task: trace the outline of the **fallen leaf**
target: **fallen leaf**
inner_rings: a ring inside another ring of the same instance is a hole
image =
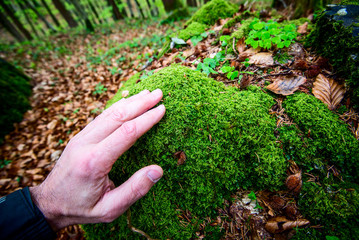
[[[286,184],[287,188],[295,194],[299,194],[300,190],[301,190],[302,184],[301,172],[298,172],[298,173],[291,175],[288,176],[286,180]]]
[[[126,98],[129,94],[129,91],[128,90],[124,90],[123,92],[122,90],[121,96],[122,94],[122,98]]]
[[[194,54],[195,50],[192,48],[188,48],[190,49],[185,50],[182,55],[186,58]]]
[[[177,164],[177,165],[181,165],[184,164],[185,160],[186,160],[186,156],[184,152],[183,151],[179,151],[175,153],[174,156],[174,157],[178,159]]]
[[[267,89],[277,94],[286,95],[290,95],[294,93],[299,87],[301,85],[306,82],[306,78],[305,78],[301,76],[292,76],[290,77],[286,77],[283,79],[277,79],[271,84],[267,86]]]
[[[310,223],[308,220],[304,219],[299,219],[295,221],[288,220],[287,218],[280,216],[273,218],[268,220],[265,226],[265,229],[269,232],[274,234],[275,233],[280,233],[284,231],[294,229],[292,228],[300,227],[306,225]]]
[[[250,57],[248,63],[258,65],[264,67],[270,66],[274,64],[274,59],[273,61],[272,53],[268,52],[260,52]]]
[[[238,40],[236,44],[236,48],[238,52],[238,54],[242,53],[246,47],[246,44],[244,42],[244,38],[242,38]]]
[[[303,34],[307,33],[308,23],[309,22],[305,22],[305,23],[299,26],[297,30],[297,31],[299,34]]]
[[[53,130],[56,126],[58,121],[56,119],[52,120],[48,125],[47,123],[47,127],[49,130]]]
[[[313,87],[312,91],[315,97],[317,98],[327,105],[330,110],[332,110],[336,109],[336,108],[343,98],[345,93],[345,89],[344,86],[339,84],[332,79],[330,78],[326,78],[324,75],[320,74],[317,77]]]

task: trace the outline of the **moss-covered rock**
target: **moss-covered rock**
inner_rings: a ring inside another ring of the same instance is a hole
[[[205,32],[206,28],[208,27],[207,25],[196,22],[193,22],[184,29],[179,31],[179,32],[174,34],[173,36],[176,36],[177,34],[177,37],[186,41],[187,40],[194,36],[200,35],[201,33]]]
[[[0,59],[0,101],[1,105],[0,112],[0,143],[2,142],[2,138],[13,129],[13,123],[21,121],[24,113],[30,108],[28,98],[31,94],[31,86],[29,83],[29,78],[13,66],[4,60]]]
[[[275,117],[268,113],[274,103],[273,98],[256,87],[251,87],[245,91],[225,86],[205,76],[201,73],[178,65],[172,65],[135,84],[135,78],[125,85],[131,96],[145,89],[152,90],[159,88],[164,92],[163,102],[167,110],[165,117],[116,162],[110,176],[118,186],[139,169],[150,164],[159,164],[164,170],[164,178],[152,188],[150,193],[131,207],[132,224],[154,238],[165,239],[186,239],[195,238],[200,225],[207,216],[215,216],[215,209],[222,206],[224,200],[238,189],[258,190],[263,189],[278,190],[283,189],[288,165],[287,159],[294,159],[305,172],[320,174],[325,178],[327,173],[326,165],[334,165],[341,170],[345,186],[338,179],[333,181],[333,176],[320,187],[304,184],[300,202],[306,217],[312,221],[326,226],[324,233],[333,233],[328,230],[343,226],[347,229],[352,226],[345,223],[358,217],[357,212],[349,214],[348,209],[352,205],[357,210],[357,186],[349,182],[357,182],[358,164],[354,159],[359,159],[358,143],[344,124],[318,100],[303,93],[288,97],[284,104],[286,111],[296,124],[277,128]],[[122,216],[113,223],[83,226],[89,239],[105,238],[114,239],[138,239],[139,235],[129,230],[126,225],[126,216]],[[181,210],[188,210],[192,217],[191,223],[180,221]],[[187,158],[183,164],[179,164],[175,153],[183,151]],[[331,220],[326,221],[325,216],[314,220],[315,214],[329,214]],[[122,95],[122,88],[111,102],[112,103],[120,99]],[[335,190],[335,196],[330,192],[328,186]],[[339,235],[346,236],[343,229]],[[337,226],[334,220],[340,218]]]
[[[359,8],[358,6],[351,6],[350,8],[346,8],[347,14],[341,15],[336,13],[344,7],[339,6],[335,6],[326,11],[317,19],[315,28],[308,37],[305,46],[310,47],[322,55],[328,58],[335,68],[338,74],[339,75],[345,77],[351,93],[351,100],[357,109],[359,106],[359,27],[355,26],[355,23],[359,23],[359,19],[357,19]]]
[[[197,22],[208,25],[212,25],[218,20],[222,18],[223,19],[231,16],[238,11],[238,6],[225,0],[211,0],[200,8],[192,17],[186,24],[187,25],[191,24],[193,22]]]

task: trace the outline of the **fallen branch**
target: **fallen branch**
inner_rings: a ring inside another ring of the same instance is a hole
[[[131,212],[129,208],[127,211],[127,224],[128,226],[133,232],[138,233],[144,237],[148,238],[146,239],[149,240],[158,240],[152,238],[146,233],[145,232],[134,227],[131,222]]]

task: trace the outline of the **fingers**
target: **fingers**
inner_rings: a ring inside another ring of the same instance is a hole
[[[101,153],[101,159],[93,159],[96,161],[96,165],[100,166],[108,171],[112,168],[112,166],[119,156],[129,149],[135,142],[135,141],[161,120],[165,113],[165,108],[163,104],[157,107],[148,111],[134,119],[125,123],[106,138],[102,141],[96,145],[95,151]]]
[[[123,99],[117,102],[107,109],[101,114],[92,122],[84,129],[84,140],[92,143],[96,143],[101,141],[112,133],[121,126],[124,122],[129,121],[144,113],[155,106],[162,98],[162,91],[159,89],[157,89],[152,92],[145,90],[138,94],[131,97],[127,99]]]
[[[93,215],[97,216],[101,216],[101,221],[106,222],[110,222],[112,221],[121,215],[134,203],[145,195],[158,180],[162,177],[163,173],[162,168],[156,165],[152,165],[141,169],[134,174],[124,183],[120,186],[106,193],[93,209]]]

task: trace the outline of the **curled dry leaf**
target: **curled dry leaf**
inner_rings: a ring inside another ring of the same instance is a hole
[[[175,153],[174,152],[174,156],[177,160],[178,158],[177,165],[181,165],[184,164],[185,160],[186,160],[186,156],[184,152],[183,151],[179,151]]]
[[[334,110],[336,108],[343,98],[345,93],[345,89],[344,86],[339,84],[332,79],[330,78],[326,78],[324,75],[320,74],[317,77],[312,91],[315,97],[317,98],[327,105],[330,110]]]
[[[242,38],[238,40],[236,44],[236,48],[238,52],[238,54],[240,54],[245,51],[244,50],[246,47],[246,45],[244,41],[244,38]]]
[[[290,160],[291,164],[292,164],[288,170],[289,175],[286,180],[286,184],[287,188],[295,194],[299,194],[300,191],[302,186],[302,179],[301,175],[302,173],[300,169],[296,163],[294,161]]]
[[[299,87],[301,85],[306,82],[306,78],[305,78],[301,76],[288,76],[282,79],[277,79],[271,84],[267,86],[267,89],[277,94],[286,95],[290,95],[294,93]]]
[[[241,53],[239,53],[238,57],[238,61],[242,62],[246,60],[245,59],[250,57],[254,55],[259,52],[259,48],[255,49],[254,48],[250,48]]]
[[[309,22],[305,22],[305,23],[299,26],[297,30],[298,33],[301,34],[306,34],[307,33],[308,23]]]
[[[295,221],[288,220],[287,218],[280,216],[273,218],[268,220],[268,221],[265,226],[265,229],[269,232],[274,234],[275,233],[280,233],[284,231],[294,229],[292,228],[304,226],[310,223],[308,220],[304,219],[299,219]]]
[[[274,64],[274,59],[273,61],[272,53],[268,52],[260,52],[250,57],[248,62],[251,64],[253,64],[264,67],[270,66]]]
[[[129,94],[129,91],[128,90],[124,90],[123,92],[122,90],[122,98],[126,98]]]

